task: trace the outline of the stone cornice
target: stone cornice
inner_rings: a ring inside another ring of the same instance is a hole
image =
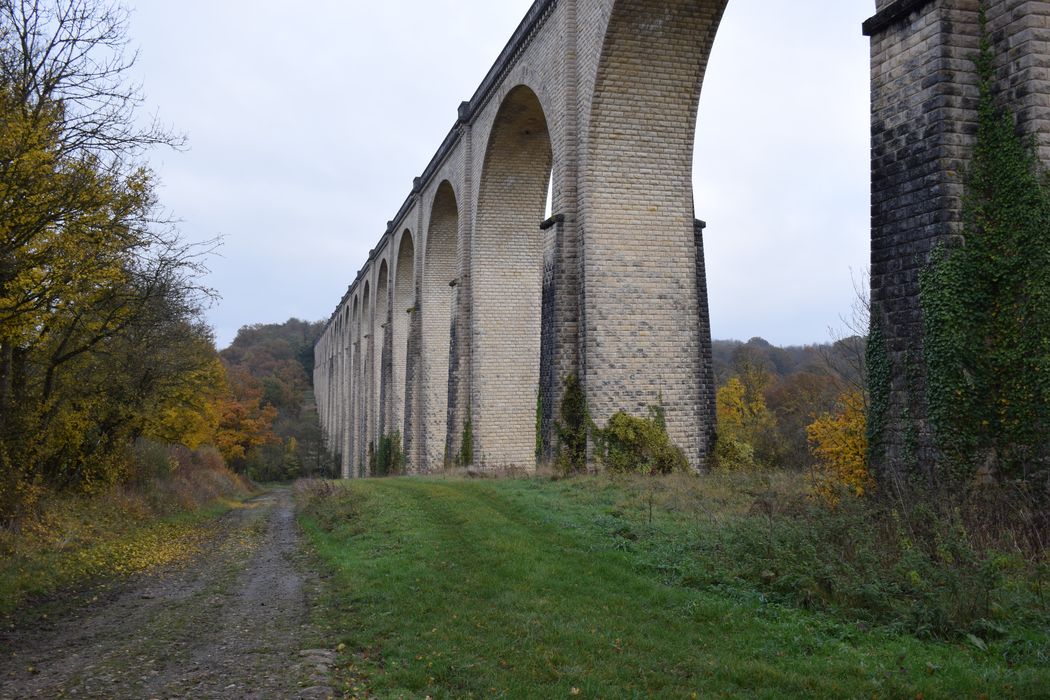
[[[871,37],[881,32],[909,15],[922,9],[935,0],[897,0],[864,22],[862,27],[864,36]]]

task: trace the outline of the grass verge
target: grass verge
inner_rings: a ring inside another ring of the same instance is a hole
[[[17,533],[0,530],[0,615],[8,616],[39,600],[84,587],[96,581],[118,579],[193,557],[213,534],[216,517],[240,505],[251,492],[246,481],[222,468],[198,470],[133,488],[119,487],[98,496],[54,496],[42,505],[39,516]]]
[[[923,639],[896,625],[862,620],[845,605],[805,606],[776,590],[782,573],[739,560],[743,553],[777,540],[758,535],[779,524],[736,485],[709,481],[700,489],[671,480],[472,481],[400,479],[327,486],[307,498],[300,518],[309,539],[331,572],[317,617],[346,649],[340,661],[340,685],[346,697],[519,698],[780,697],[1039,697],[1050,684],[1050,673],[1041,659],[1047,644],[1047,629],[1024,618],[1013,634],[1030,645],[1030,653],[1009,656],[1000,643],[961,636],[949,640]]]

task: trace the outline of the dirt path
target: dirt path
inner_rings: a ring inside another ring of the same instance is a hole
[[[328,668],[335,654],[309,647],[317,644],[316,632],[308,622],[308,600],[318,582],[303,564],[290,490],[280,489],[257,498],[241,509],[224,516],[213,544],[195,560],[176,569],[135,580],[79,610],[0,632],[0,699],[34,697],[125,698],[328,698]]]

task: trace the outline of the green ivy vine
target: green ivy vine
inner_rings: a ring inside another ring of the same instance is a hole
[[[1050,188],[1035,153],[1034,144],[1018,135],[1012,113],[996,106],[994,94],[994,54],[981,11],[982,41],[976,62],[980,83],[979,119],[977,136],[964,196],[962,239],[940,245],[920,277],[920,298],[924,321],[924,355],[929,415],[939,456],[938,472],[944,481],[968,485],[979,470],[999,478],[1026,479],[1047,473],[1050,456],[1050,194]]]

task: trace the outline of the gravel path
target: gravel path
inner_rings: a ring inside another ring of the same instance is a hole
[[[327,698],[333,694],[327,684],[334,652],[308,647],[317,643],[317,634],[308,621],[309,600],[319,583],[303,561],[290,490],[280,489],[250,501],[247,508],[236,510],[221,518],[218,535],[203,554],[188,564],[151,576],[140,577],[72,611],[0,631],[0,699],[11,698]]]

